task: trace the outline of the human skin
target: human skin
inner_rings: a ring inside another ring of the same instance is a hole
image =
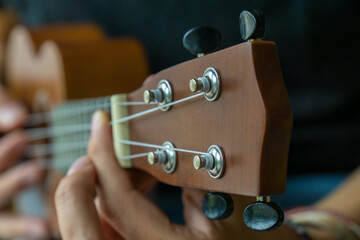
[[[11,239],[20,237],[30,239],[47,239],[49,236],[47,224],[44,220],[39,218],[17,214],[8,210],[12,199],[21,191],[25,189],[33,186],[43,181],[45,176],[44,172],[39,165],[31,162],[19,164],[15,164],[21,156],[27,144],[27,138],[25,132],[19,129],[26,122],[26,111],[24,107],[15,101],[7,94],[5,90],[0,87],[0,132],[5,135],[0,139],[0,239]]]
[[[92,129],[88,152],[88,156],[84,156],[76,161],[69,170],[67,175],[60,183],[56,192],[55,200],[60,230],[63,239],[129,239],[133,240],[140,239],[300,239],[294,232],[284,227],[270,233],[259,233],[248,229],[244,224],[242,218],[243,207],[253,200],[247,197],[234,196],[235,206],[235,212],[230,218],[220,221],[213,221],[206,218],[201,211],[200,205],[204,192],[199,190],[184,188],[182,194],[184,209],[185,226],[171,223],[166,215],[134,186],[138,185],[133,179],[129,171],[122,169],[119,165],[114,154],[108,115],[101,111],[97,111],[93,116]],[[94,202],[95,193],[96,197]]]

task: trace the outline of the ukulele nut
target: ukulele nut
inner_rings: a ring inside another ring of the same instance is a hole
[[[205,71],[202,77],[190,79],[189,83],[189,87],[191,92],[203,92],[205,97],[208,101],[214,101],[219,97],[220,89],[220,78],[217,72],[213,67],[208,67]]]
[[[161,106],[172,102],[173,97],[172,93],[172,89],[170,84],[168,80],[163,79],[158,83],[157,88],[158,89],[149,90],[145,90],[143,94],[143,99],[145,103],[158,103],[159,106]],[[166,111],[170,109],[170,105],[165,107],[161,108],[162,111]]]

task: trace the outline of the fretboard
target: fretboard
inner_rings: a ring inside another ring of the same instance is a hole
[[[79,157],[87,154],[87,145],[90,135],[90,128],[92,113],[98,109],[102,109],[110,113],[110,97],[102,97],[98,98],[81,100],[76,100],[70,101],[58,107],[51,112],[51,129],[52,133],[51,140],[51,148],[53,168],[61,172],[66,172],[73,162]]]

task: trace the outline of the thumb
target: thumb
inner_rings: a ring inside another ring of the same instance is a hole
[[[98,184],[97,194],[98,199],[97,203],[98,209],[102,217],[122,236],[126,239],[172,239],[176,231],[177,226],[175,227],[161,210],[134,188],[131,182],[127,171],[121,168],[114,154],[111,132],[108,116],[102,111],[98,111],[93,115],[92,125],[92,129],[88,153],[96,169]]]
[[[16,102],[10,101],[3,103],[0,106],[0,131],[1,131],[5,132],[16,128],[21,126],[25,123],[26,119],[26,109],[20,104]]]

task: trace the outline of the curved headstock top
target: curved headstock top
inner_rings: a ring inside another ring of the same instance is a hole
[[[169,68],[156,74],[143,83],[142,87],[127,95],[128,102],[136,102],[143,101],[143,94],[145,90],[156,89],[160,80],[165,79],[170,83],[174,102],[195,94],[189,90],[189,80],[194,78],[201,77],[207,68],[213,67],[219,75],[221,87],[219,97],[214,101],[209,101],[202,96],[174,105],[167,111],[156,111],[129,121],[129,140],[139,142],[161,145],[168,140],[177,148],[186,149],[201,152],[206,152],[210,146],[215,144],[221,147],[224,157],[224,174],[219,178],[212,178],[205,169],[198,170],[194,168],[193,161],[195,154],[176,151],[177,161],[175,170],[170,174],[165,171],[161,164],[150,165],[145,157],[132,159],[132,166],[145,171],[151,174],[161,181],[169,184],[251,196],[279,194],[285,192],[287,161],[292,122],[291,108],[283,81],[276,46],[273,42],[263,41],[250,41]],[[147,106],[136,106],[127,107],[128,116],[150,108]],[[143,153],[156,150],[138,146],[131,146],[131,154]]]

